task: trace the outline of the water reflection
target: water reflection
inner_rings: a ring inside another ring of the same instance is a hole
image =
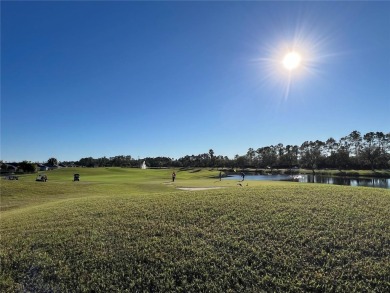
[[[332,177],[317,175],[305,175],[298,181],[300,182],[317,183],[321,183],[341,185],[360,186],[373,187],[386,188],[390,188],[390,179],[382,178],[358,178],[336,177]]]
[[[361,186],[383,188],[390,189],[390,179],[386,178],[356,178],[338,177],[334,177],[319,175],[300,175],[294,179],[288,175],[253,175],[247,174],[244,180],[260,180],[283,181],[292,181],[310,183],[337,184],[338,185]],[[239,175],[230,175],[223,179],[228,180],[235,180],[239,181],[243,178]]]

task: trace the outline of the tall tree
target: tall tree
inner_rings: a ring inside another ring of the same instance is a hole
[[[272,173],[272,171],[275,166],[277,162],[277,155],[276,148],[272,145],[270,146],[264,147],[257,149],[256,153],[257,152],[258,153],[260,161],[262,166],[266,168],[270,168]]]
[[[236,161],[237,167],[242,168],[242,169],[246,167],[245,166],[247,165],[247,160],[246,156],[240,156],[236,155],[235,159]]]
[[[213,149],[210,149],[209,152],[210,159],[212,159],[214,157],[214,153]]]
[[[254,161],[254,160],[256,153],[253,148],[249,148],[246,155],[248,162],[249,165],[253,165]]]
[[[363,137],[363,146],[361,152],[363,160],[364,158],[369,164],[371,169],[374,170],[377,164],[380,163],[380,159],[385,156],[384,155],[384,147],[385,143],[384,138],[385,140],[385,135],[381,132],[368,132],[370,133],[366,133]]]
[[[360,149],[361,149],[362,137],[360,132],[355,130],[356,131],[352,131],[347,137],[347,141],[349,141],[349,143],[351,154],[352,154],[356,157],[360,156],[359,155]]]
[[[214,167],[215,163],[215,158],[213,149],[210,149],[209,151],[210,163],[209,165],[210,167]]]
[[[53,166],[58,165],[58,160],[56,158],[52,157],[53,158],[49,158],[47,162],[48,165]]]
[[[316,140],[318,141],[313,142],[311,141],[307,141],[302,144],[300,148],[301,152],[301,157],[300,161],[303,166],[306,167],[310,168],[312,171],[314,175],[315,173],[315,169],[318,168],[320,162],[323,157],[322,155],[322,151],[324,144],[323,142]]]
[[[340,171],[342,168],[346,168],[349,164],[349,154],[350,156],[349,145],[346,139],[342,138],[339,143],[334,139],[331,137],[325,142],[324,149],[324,154],[326,158],[326,162],[327,166],[333,168],[338,168]]]
[[[279,158],[279,165],[282,166],[288,167],[291,170],[293,166],[298,164],[298,146],[286,145],[288,146],[285,146],[283,153]]]

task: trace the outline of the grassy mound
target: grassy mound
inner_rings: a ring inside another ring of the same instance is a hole
[[[221,183],[213,178],[218,172],[203,170],[199,172],[179,171],[176,184],[170,182],[170,170],[100,169],[79,170],[82,182],[71,182],[74,169],[48,173],[49,181],[45,183],[35,182],[31,175],[16,182],[1,182],[2,197],[0,258],[1,262],[0,287],[1,292],[84,292],[139,291],[160,292],[173,291],[188,292],[211,291],[219,292],[234,291],[344,291],[369,291],[386,292],[390,286],[390,191],[382,189],[276,182],[250,183],[251,186],[238,187],[231,181]],[[225,186],[230,188],[202,191],[181,191],[174,188],[179,186]]]

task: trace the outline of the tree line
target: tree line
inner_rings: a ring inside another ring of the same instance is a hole
[[[174,159],[167,157],[149,157],[142,159],[136,159],[129,156],[118,156],[110,158],[103,157],[98,159],[88,158],[83,158],[76,163],[79,165],[90,167],[116,166],[123,167],[139,167],[144,160],[148,167],[162,168],[165,167],[214,167],[237,168],[266,168],[270,169],[279,168],[289,168],[298,167],[312,169],[332,168],[333,169],[373,169],[377,168],[382,169],[390,167],[390,133],[376,132],[369,132],[363,135],[358,131],[355,130],[348,135],[336,140],[332,137],[324,141],[306,141],[300,145],[284,145],[280,143],[276,145],[265,146],[257,148],[249,148],[246,154],[242,155],[236,155],[233,159],[226,156],[216,155],[212,149],[205,153],[194,155],[187,155],[178,159]]]
[[[178,159],[166,157],[148,157],[141,159],[136,159],[129,155],[122,155],[108,158],[104,157],[95,159],[91,157],[82,158],[78,161],[61,162],[62,166],[107,167],[140,167],[144,160],[148,167],[157,168],[182,167],[186,168],[195,167],[226,168],[240,168],[269,169],[277,169],[282,168],[291,169],[295,167],[311,169],[311,170],[329,168],[332,169],[385,169],[390,167],[390,133],[376,132],[369,132],[363,135],[358,131],[354,130],[348,135],[336,140],[332,137],[324,141],[306,141],[300,145],[284,145],[280,143],[276,145],[265,146],[257,148],[249,148],[246,154],[242,155],[236,155],[233,159],[226,156],[216,155],[212,149],[205,153],[194,155],[187,155]],[[50,158],[46,163],[53,166],[59,164],[56,158]],[[33,163],[24,161],[22,163],[25,169],[29,167],[25,164]]]

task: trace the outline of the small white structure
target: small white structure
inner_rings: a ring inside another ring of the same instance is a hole
[[[141,169],[146,169],[147,167],[145,162],[144,160],[141,166]]]

